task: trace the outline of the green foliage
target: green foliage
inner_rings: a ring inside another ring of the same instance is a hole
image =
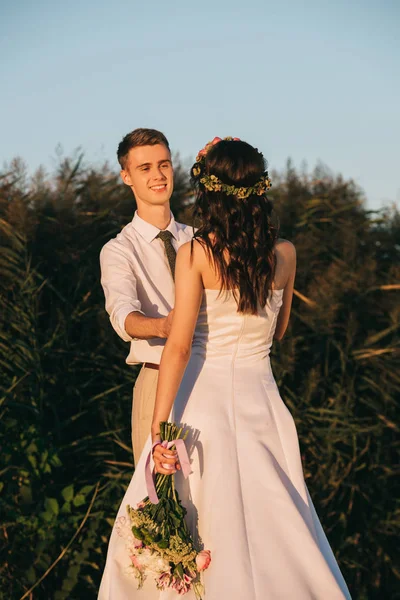
[[[307,480],[320,516],[356,598],[395,598],[400,574],[395,561],[400,519],[398,499],[398,425],[396,417],[400,395],[399,357],[400,293],[400,221],[398,212],[366,213],[360,201],[360,194],[353,184],[331,176],[320,167],[312,176],[300,176],[290,166],[274,192],[284,236],[293,240],[296,246],[299,266],[290,328],[283,342],[274,348],[274,369],[281,392],[297,422]]]
[[[119,340],[109,324],[99,280],[98,258],[101,247],[131,219],[134,208],[132,195],[107,165],[98,170],[85,166],[82,156],[63,159],[51,180],[42,170],[29,180],[21,161],[14,161],[0,179],[0,396],[1,428],[0,505],[2,520],[0,535],[0,600],[20,600],[34,585],[33,598],[48,600],[96,598],[112,522],[133,469],[130,442],[131,393],[136,371],[125,364],[126,345]],[[320,167],[311,175],[299,174],[289,165],[286,173],[274,177],[273,195],[283,235],[295,243],[298,255],[298,274],[290,328],[282,343],[274,345],[274,368],[282,395],[296,419],[309,489],[355,599],[397,598],[399,573],[394,564],[396,540],[399,534],[398,482],[398,427],[395,416],[399,395],[399,261],[400,217],[394,209],[370,214],[363,208],[360,191],[352,183],[334,177]],[[173,205],[177,218],[190,219],[188,183],[183,166],[178,164]]]

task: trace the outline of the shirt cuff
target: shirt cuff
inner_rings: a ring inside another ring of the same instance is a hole
[[[124,306],[118,309],[110,318],[111,323],[116,332],[124,341],[129,342],[135,339],[127,333],[125,329],[125,321],[127,316],[132,312],[137,312],[143,315],[145,314],[140,309],[140,304],[138,301],[137,305],[133,304]]]

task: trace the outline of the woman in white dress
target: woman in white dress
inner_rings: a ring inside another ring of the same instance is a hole
[[[159,438],[159,423],[169,419],[186,424],[191,430],[187,443],[193,473],[184,481],[173,452],[156,445],[153,454],[156,472],[169,474],[176,471],[176,487],[188,511],[187,520],[194,536],[201,546],[211,551],[212,561],[204,576],[205,600],[350,600],[350,594],[322,528],[305,484],[295,424],[280,396],[271,369],[269,355],[273,339],[281,340],[289,320],[296,266],[295,248],[290,242],[279,239],[270,217],[272,208],[266,194],[270,184],[263,156],[257,149],[239,140],[216,138],[200,152],[191,173],[197,190],[196,211],[202,222],[193,242],[183,245],[178,251],[175,274],[176,290],[175,309],[171,331],[161,361],[152,431],[120,508],[118,517],[126,516],[126,504],[134,506],[147,495],[144,471],[146,456]],[[149,578],[140,591],[129,569],[130,561],[123,538],[115,525],[112,532],[98,600],[173,600],[178,596],[174,590],[159,591]],[[186,599],[194,600],[194,593],[189,592]]]

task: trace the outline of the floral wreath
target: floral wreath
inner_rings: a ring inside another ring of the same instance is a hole
[[[259,180],[252,186],[247,186],[237,187],[233,185],[223,183],[215,174],[208,175],[204,173],[205,162],[205,158],[210,149],[223,139],[216,137],[212,141],[207,143],[204,148],[199,151],[197,156],[196,161],[191,170],[192,177],[203,185],[207,191],[216,192],[223,192],[227,195],[234,195],[241,199],[245,199],[252,195],[263,195],[271,188],[272,184],[268,176],[268,171],[265,171]],[[239,138],[227,137],[223,140],[230,141],[240,141]]]

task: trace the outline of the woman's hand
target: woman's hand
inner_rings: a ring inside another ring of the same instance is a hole
[[[177,452],[174,450],[167,449],[162,446],[161,442],[155,446],[153,450],[153,458],[155,465],[155,472],[161,474],[170,475],[174,474],[176,470],[180,470],[180,466],[178,462]]]

